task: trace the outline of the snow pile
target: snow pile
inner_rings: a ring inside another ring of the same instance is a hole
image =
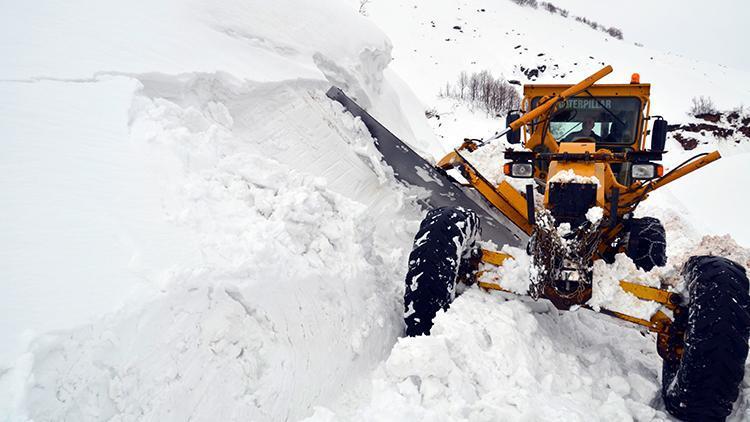
[[[588,312],[559,312],[546,302],[535,302],[514,299],[507,301],[499,294],[489,294],[473,289],[456,299],[448,313],[438,313],[430,337],[400,338],[388,359],[374,375],[372,398],[352,415],[332,415],[329,410],[319,409],[309,421],[344,420],[382,421],[387,420],[437,421],[552,420],[579,421],[596,420],[620,421],[666,419],[665,414],[649,406],[659,393],[658,360],[652,341],[631,328],[614,325],[604,316]]]
[[[335,404],[344,389],[355,389],[358,383],[385,355],[403,328],[400,313],[403,275],[411,239],[419,217],[416,209],[404,205],[406,191],[393,185],[380,161],[360,159],[374,143],[361,124],[322,96],[318,83],[244,83],[224,75],[195,74],[176,77],[145,75],[130,111],[131,135],[139,147],[161,156],[163,180],[153,180],[165,200],[164,214],[172,223],[189,231],[201,255],[193,263],[170,270],[160,281],[158,292],[100,321],[75,329],[41,337],[0,381],[6,409],[16,418],[85,420],[117,417],[163,419],[211,418],[269,420],[302,418],[317,404]],[[253,112],[260,108],[269,112],[264,121]],[[302,134],[316,141],[306,144]]]
[[[560,312],[548,302],[472,287],[456,299],[447,312],[438,312],[430,337],[400,338],[388,358],[374,373],[371,394],[363,396],[353,404],[335,409],[320,407],[308,421],[359,420],[498,420],[519,421],[523,420],[584,421],[590,420],[647,421],[672,420],[664,411],[660,396],[661,360],[657,355],[654,335],[623,321],[584,309]],[[648,319],[658,307],[620,289],[619,280],[652,286],[669,281],[689,256],[706,252],[722,239],[710,236],[698,236],[688,227],[682,242],[674,241],[668,249],[668,266],[646,273],[636,268],[632,261],[620,253],[614,264],[594,263],[594,295],[588,304]],[[501,250],[513,256],[500,267],[482,274],[482,281],[499,283],[513,291],[522,292],[529,275],[529,258],[524,250],[505,247]],[[750,367],[737,404],[730,421],[746,420],[748,415]],[[684,218],[668,209],[660,211],[670,240],[684,233],[674,229],[685,224]],[[743,263],[750,255],[750,251],[730,242],[721,249],[724,255]]]
[[[599,186],[600,182],[596,176],[584,176],[576,174],[573,169],[566,169],[568,170],[563,170],[556,173],[549,179],[548,183],[566,183],[589,184],[594,184]]]
[[[13,207],[4,207],[0,233],[5,243],[22,246],[0,257],[9,315],[0,332],[5,346],[0,361],[0,419],[21,420],[184,419],[260,420],[299,419],[309,414],[313,406],[342,400],[342,391],[357,391],[358,384],[385,356],[402,329],[401,300],[407,255],[421,214],[411,203],[412,193],[396,184],[382,163],[364,126],[323,95],[334,80],[402,136],[430,147],[431,137],[415,139],[408,121],[414,110],[401,110],[399,95],[384,70],[390,60],[388,39],[345,2],[330,2],[317,8],[300,8],[298,2],[170,2],[112,5],[105,8],[81,0],[62,7],[51,5],[27,28],[36,8],[15,6],[2,19],[21,42],[1,44],[2,57],[22,57],[14,66],[3,66],[1,90],[19,101],[2,103],[0,134],[6,139],[0,161],[4,174],[2,189]],[[294,27],[293,22],[317,22],[321,25]],[[37,38],[23,35],[38,29]]]
[[[500,285],[503,289],[520,294],[527,294],[531,281],[535,276],[535,269],[532,265],[531,258],[524,249],[504,245],[500,252],[510,255],[510,258],[506,259],[501,266],[496,266],[488,264],[482,264],[480,268],[481,273],[478,280],[480,282]]]
[[[401,331],[401,320],[387,317],[398,313],[396,280],[404,263],[403,251],[394,253],[392,246],[377,239],[375,224],[366,217],[365,207],[327,191],[315,180],[256,156],[241,156],[224,161],[223,170],[191,183],[194,217],[199,224],[212,224],[199,232],[207,234],[205,251],[216,250],[218,264],[176,274],[170,285],[154,299],[137,308],[127,309],[98,323],[58,335],[48,335],[34,343],[28,364],[34,376],[24,401],[31,418],[38,420],[99,420],[113,417],[162,420],[210,419],[233,420],[249,418],[253,420],[300,419],[314,403],[332,403],[357,374],[365,374],[388,351],[393,338]]]
[[[604,309],[624,313],[639,318],[647,320],[661,307],[658,303],[640,300],[632,294],[624,291],[619,285],[622,280],[637,284],[660,288],[660,280],[652,274],[647,274],[636,267],[632,260],[623,254],[616,254],[614,264],[608,264],[600,260],[594,263],[594,270],[592,298],[586,303],[596,310]]]
[[[602,220],[604,211],[601,207],[596,206],[590,208],[585,215],[587,220],[593,225],[597,225]]]

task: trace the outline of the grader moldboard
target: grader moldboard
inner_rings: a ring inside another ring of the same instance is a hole
[[[506,129],[485,140],[467,140],[434,166],[423,159],[334,86],[326,94],[364,122],[397,179],[430,192],[421,202],[430,210],[419,228],[409,260],[404,301],[407,336],[429,334],[437,310],[447,309],[455,296],[456,283],[476,283],[479,264],[500,266],[510,255],[477,247],[479,235],[498,244],[526,248],[536,271],[527,294],[535,299],[545,298],[560,310],[586,306],[592,295],[593,261],[601,259],[611,263],[616,253],[624,253],[645,271],[666,264],[665,229],[656,217],[633,218],[634,209],[653,191],[720,158],[719,152],[697,155],[663,175],[662,160],[668,123],[659,116],[650,116],[650,84],[641,84],[636,73],[629,84],[594,84],[613,70],[609,65],[575,85],[525,85],[522,106],[526,113],[512,112],[507,115]],[[663,360],[662,393],[666,409],[679,419],[700,421],[723,420],[731,413],[743,377],[750,330],[750,299],[745,268],[727,259],[714,256],[691,256],[682,269],[690,299],[664,288],[658,289],[621,280],[620,287],[642,300],[660,303],[660,309],[648,320],[605,309],[599,311],[655,333],[657,350]],[[491,183],[466,159],[466,154],[504,135],[511,144],[523,143],[525,150],[505,150],[504,174],[530,180],[523,194],[504,181],[497,185]],[[500,282],[477,282],[484,289],[505,290]],[[535,206],[534,191],[544,195],[543,206]],[[587,213],[598,206],[601,218],[587,218]],[[449,176],[449,169],[458,169],[463,179]],[[652,135],[649,149],[645,149],[649,131]]]

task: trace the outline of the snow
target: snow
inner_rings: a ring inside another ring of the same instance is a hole
[[[131,99],[138,86],[137,81],[121,77],[106,77],[99,82],[67,83],[46,81],[30,84],[0,84],[0,96],[14,100],[0,102],[0,123],[3,152],[0,156],[0,185],[5,205],[0,208],[0,241],[4,246],[0,257],[3,317],[0,321],[0,333],[4,347],[0,348],[0,361],[6,361],[24,350],[27,341],[44,331],[66,328],[115,309],[140,287],[160,282],[172,268],[180,268],[195,259],[198,254],[192,237],[181,228],[168,223],[163,216],[163,204],[173,200],[158,188],[158,180],[152,170],[157,166],[168,167],[171,163],[129,142],[127,122]]]
[[[406,139],[414,136],[384,71],[390,57],[387,38],[345,3],[331,2],[320,8],[297,10],[297,3],[158,3],[143,20],[145,5],[122,5],[106,8],[79,1],[64,8],[51,5],[28,27],[20,24],[34,15],[34,7],[16,5],[2,20],[16,32],[1,45],[3,58],[18,57],[12,66],[3,66],[2,101],[2,192],[12,206],[3,208],[0,235],[6,248],[0,258],[3,294],[2,353],[0,364],[0,417],[11,420],[188,419],[300,419],[316,404],[334,405],[343,390],[356,390],[362,378],[385,356],[401,330],[401,282],[411,241],[420,217],[407,189],[395,185],[389,172],[374,155],[373,141],[364,126],[323,95],[333,80],[371,104],[371,111]],[[321,25],[289,31],[290,18]],[[54,37],[70,25],[78,26],[66,36]],[[338,30],[349,30],[357,36],[339,37]],[[332,19],[341,21],[335,28],[322,24]]]
[[[750,225],[742,223],[746,215],[747,198],[746,200],[743,186],[750,186],[750,174],[747,170],[748,164],[747,160],[748,154],[743,154],[724,156],[719,160],[667,186],[664,193],[657,191],[652,195],[661,199],[670,200],[684,205],[690,215],[690,219],[702,232],[718,235],[730,234],[737,242],[746,247],[750,247]]]
[[[633,262],[623,254],[616,254],[614,264],[607,264],[600,260],[594,263],[594,270],[592,298],[586,303],[596,310],[605,309],[623,313],[642,319],[649,320],[660,307],[657,303],[639,300],[636,296],[623,290],[619,284],[621,280],[652,287],[660,287],[660,280],[655,277],[651,277],[637,268]]]
[[[438,158],[467,137],[484,138],[501,128],[501,120],[437,96],[440,87],[463,71],[492,69],[495,75],[527,82],[517,66],[549,66],[539,81],[568,83],[597,69],[605,59],[617,69],[609,81],[626,80],[635,66],[653,86],[653,107],[681,118],[695,92],[708,93],[722,106],[747,102],[750,80],[745,73],[629,45],[550,15],[503,1],[369,2],[366,17],[358,13],[359,1],[336,0],[310,5],[296,0],[111,2],[75,1],[6,4],[0,17],[0,192],[5,200],[0,210],[0,310],[0,420],[545,420],[666,420],[659,397],[660,365],[652,336],[592,311],[559,312],[549,304],[471,288],[458,297],[449,311],[439,313],[431,337],[402,338],[403,279],[412,242],[424,212],[414,204],[415,192],[395,182],[390,169],[382,163],[365,126],[323,95],[331,83],[341,87],[391,130],[426,157]],[[619,276],[638,283],[679,285],[678,267],[691,254],[716,252],[750,265],[744,200],[736,195],[746,184],[741,147],[720,145],[726,158],[653,194],[637,212],[660,217],[667,227],[669,266],[643,275],[623,256],[598,279],[600,292],[591,305],[649,313],[616,285]],[[527,291],[530,267],[524,250],[504,247],[514,257],[493,273],[515,292]],[[491,182],[503,181],[501,153],[508,145],[500,139],[468,156]],[[746,380],[732,421],[747,419],[750,390]],[[666,168],[687,158],[670,139]],[[434,107],[441,117],[425,119],[425,109]]]
[[[648,404],[659,392],[655,351],[651,342],[630,328],[611,324],[604,316],[586,312],[559,312],[546,302],[511,300],[472,289],[456,299],[448,313],[438,313],[430,337],[400,338],[388,358],[374,374],[371,399],[364,406],[344,419],[374,421],[397,420],[441,421],[498,420],[649,420],[666,418],[663,411],[654,410]],[[319,410],[307,421],[324,421],[330,414]],[[608,347],[610,342],[619,342],[622,348]]]
[[[497,267],[487,264],[483,264],[479,271],[483,271],[478,281],[481,282],[500,285],[503,289],[520,294],[524,294],[528,293],[531,281],[535,275],[534,268],[531,264],[531,257],[522,249],[504,245],[500,251],[510,256],[501,266]]]
[[[591,223],[595,225],[599,223],[602,219],[604,210],[600,207],[595,206],[593,207],[592,207],[587,211],[585,215],[587,220]]]
[[[549,183],[568,183],[587,184],[591,184],[600,185],[599,179],[594,176],[584,176],[576,174],[574,170],[570,169],[562,170],[556,173],[549,179]]]

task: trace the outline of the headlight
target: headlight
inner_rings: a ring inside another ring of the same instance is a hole
[[[649,180],[662,175],[663,173],[663,168],[661,165],[653,163],[637,163],[632,165],[631,170],[632,178],[635,180]]]
[[[518,163],[513,162],[504,164],[504,173],[509,176],[517,178],[529,178],[533,177],[533,173],[534,169],[532,163]]]

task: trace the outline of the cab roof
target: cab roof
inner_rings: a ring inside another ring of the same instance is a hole
[[[614,96],[637,97],[647,99],[650,95],[650,84],[597,84],[590,87],[588,90],[593,96]],[[568,84],[528,84],[524,86],[524,97],[529,99],[557,94],[574,85]],[[587,94],[584,92],[578,95],[587,95]]]

